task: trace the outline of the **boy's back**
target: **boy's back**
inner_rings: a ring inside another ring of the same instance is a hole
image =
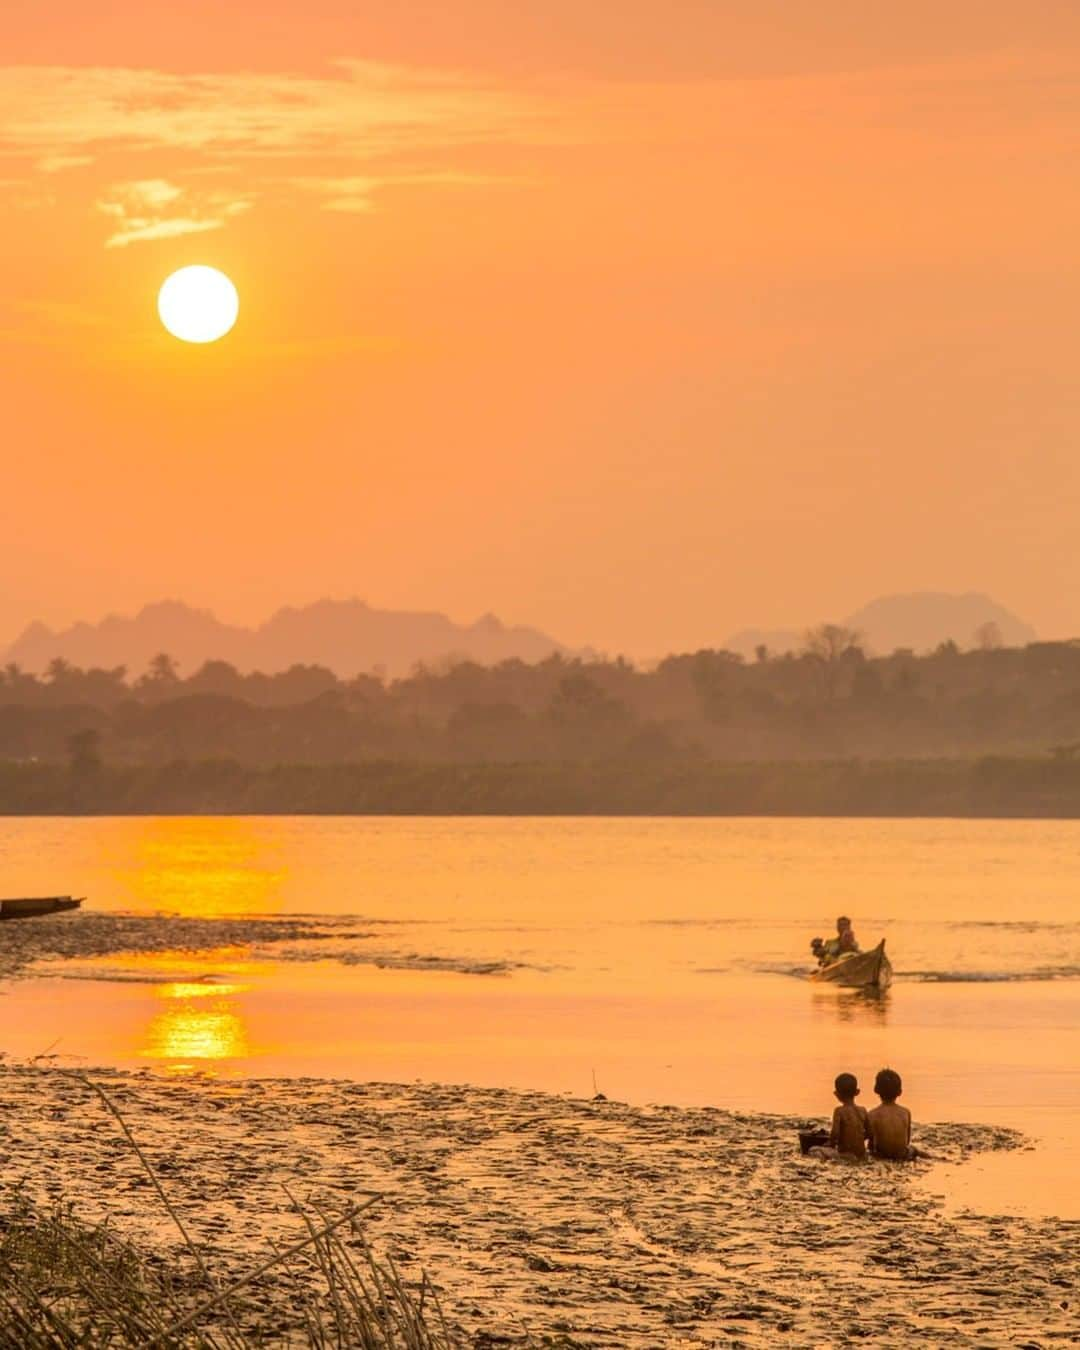
[[[850,1101],[841,1103],[834,1110],[830,1135],[830,1143],[840,1153],[858,1158],[866,1158],[866,1140],[868,1133],[868,1114],[866,1109]]]
[[[896,1160],[906,1160],[912,1156],[910,1141],[911,1135],[911,1112],[894,1101],[883,1103],[869,1112],[868,1119],[873,1152],[878,1157]]]

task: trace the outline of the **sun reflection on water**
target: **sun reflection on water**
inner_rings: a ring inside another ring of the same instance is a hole
[[[202,982],[198,981],[179,981],[165,985],[161,996],[176,999],[197,999],[211,997],[225,998],[246,991],[249,986],[240,984]]]
[[[208,817],[140,820],[135,838],[125,841],[124,863],[110,868],[129,906],[139,912],[160,911],[191,917],[212,917],[245,914],[271,914],[281,909],[281,889],[286,873],[272,835],[263,825],[256,829],[246,820]]]
[[[153,1019],[146,1030],[146,1043],[142,1053],[145,1057],[166,1062],[166,1067],[175,1072],[181,1072],[190,1066],[187,1061],[218,1061],[247,1057],[249,1050],[246,1029],[239,1014],[226,1006],[213,1008],[195,1007],[186,1004],[164,1010]]]
[[[243,997],[252,987],[247,983],[204,979],[190,976],[157,985],[153,996],[165,1005],[146,1024],[138,1053],[140,1057],[156,1061],[159,1068],[169,1073],[210,1072],[220,1063],[250,1057],[252,1047],[243,1008]]]

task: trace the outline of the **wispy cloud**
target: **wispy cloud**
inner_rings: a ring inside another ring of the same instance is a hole
[[[127,246],[132,243],[172,238],[184,235],[211,231],[222,227],[225,222],[219,219],[199,219],[179,217],[165,220],[146,220],[137,218],[126,222],[123,227],[106,240],[106,248]]]
[[[58,154],[44,156],[37,161],[35,166],[39,172],[47,174],[59,173],[69,169],[88,166],[94,162],[94,157],[90,155],[73,155]]]
[[[330,212],[368,213],[380,188],[409,182],[433,185],[481,181],[457,170],[460,155],[479,146],[542,140],[551,117],[551,100],[459,74],[341,61],[322,78],[245,72],[193,75],[123,67],[0,67],[0,155],[26,163],[26,187],[33,178],[95,163],[164,166],[187,184],[216,169],[223,190],[211,195],[154,175],[94,189],[98,211],[114,223],[105,245],[109,248],[219,229],[252,206],[255,196],[289,186],[295,197]],[[419,155],[436,168],[424,174],[387,173],[387,163],[414,162]],[[342,168],[337,174],[304,172],[328,163]]]
[[[114,233],[105,240],[108,248],[121,247],[137,242],[164,239],[221,229],[229,219],[250,210],[253,199],[220,193],[191,194],[170,181],[162,179],[143,179],[114,185],[108,196],[98,200],[97,209],[117,222]]]
[[[342,62],[325,78],[247,73],[184,75],[134,68],[0,67],[0,149],[57,159],[101,148],[148,149],[168,147],[214,154],[258,153],[284,155],[305,152],[372,155],[531,136],[542,122],[542,101],[463,76],[366,63]]]
[[[348,213],[367,213],[373,210],[372,194],[384,181],[376,177],[356,176],[333,177],[315,176],[301,176],[288,179],[291,186],[322,199],[321,204],[323,209]]]
[[[159,209],[173,202],[183,195],[183,189],[165,179],[136,180],[126,185],[125,192],[128,202],[149,209]]]
[[[360,176],[335,176],[303,175],[291,177],[287,181],[291,187],[321,199],[320,206],[325,210],[339,212],[370,213],[374,208],[373,196],[383,189],[412,186],[451,186],[468,187],[529,182],[533,180],[515,176],[496,176],[454,171],[432,171]]]

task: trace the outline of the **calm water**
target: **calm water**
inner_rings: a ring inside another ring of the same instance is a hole
[[[80,962],[39,979],[2,986],[0,1048],[15,1057],[49,1051],[67,1061],[247,1075],[293,1074],[463,1081],[591,1094],[595,1084],[610,1097],[821,1115],[830,1109],[830,1080],[841,1069],[858,1073],[868,1100],[874,1072],[886,1062],[901,1070],[916,1119],[976,1120],[1018,1126],[1039,1140],[1036,1152],[987,1158],[945,1177],[951,1202],[1006,1211],[1080,1215],[1080,824],[1069,822],[170,818],[166,819],[0,821],[3,894],[85,893],[90,908],[199,915],[362,915],[370,937],[352,945],[354,954],[516,963],[500,976],[251,956],[239,950]],[[829,933],[839,912],[851,914],[864,947],[886,936],[898,979],[885,1000],[811,986],[802,979],[810,936]]]

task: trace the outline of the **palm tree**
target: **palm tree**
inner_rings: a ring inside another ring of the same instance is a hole
[[[177,662],[167,653],[161,652],[154,656],[149,665],[147,678],[151,682],[158,684],[168,684],[175,683],[178,679]]]
[[[64,682],[73,674],[74,668],[71,663],[61,656],[56,656],[50,661],[46,670],[46,675],[50,683],[54,685]]]

